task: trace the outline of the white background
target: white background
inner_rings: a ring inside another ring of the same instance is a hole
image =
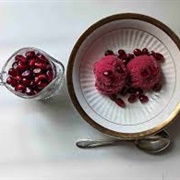
[[[173,143],[167,152],[157,155],[149,155],[136,149],[134,145],[129,142],[123,142],[118,146],[86,150],[78,149],[75,145],[76,140],[80,138],[106,138],[91,127],[81,118],[73,107],[68,95],[65,85],[63,86],[61,97],[57,100],[53,100],[47,103],[32,102],[21,99],[8,92],[4,87],[0,87],[0,179],[24,179],[46,179],[79,180],[90,179],[94,180],[98,179],[139,180],[169,180],[180,179],[180,119],[178,119],[167,129],[171,136]],[[57,59],[63,62],[66,67],[70,53],[78,37],[91,25],[98,20],[109,15],[125,12],[134,12],[141,13],[152,16],[160,20],[169,26],[176,34],[180,36],[180,1],[160,1],[156,0],[152,1],[134,1],[126,0],[112,1],[108,0],[96,1],[81,0],[77,1],[0,1],[0,69],[10,55],[18,49],[23,47],[32,46],[42,49]]]

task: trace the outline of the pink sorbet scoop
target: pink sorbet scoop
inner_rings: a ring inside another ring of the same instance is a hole
[[[127,64],[127,68],[130,74],[131,78],[132,86],[136,88],[136,87],[144,89],[152,89],[156,84],[160,82],[161,78],[161,72],[160,67],[158,63],[154,57],[152,56],[144,55],[140,55],[142,56],[138,56],[133,59]]]
[[[128,75],[127,70],[121,59],[114,55],[110,55],[106,56],[97,61],[94,65],[95,83],[95,85],[98,91],[104,94],[111,95],[109,94],[114,94],[118,92],[123,88],[126,83],[127,73]]]

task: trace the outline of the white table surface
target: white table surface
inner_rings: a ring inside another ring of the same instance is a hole
[[[76,140],[80,138],[107,138],[95,130],[80,117],[72,105],[67,92],[65,85],[64,86],[59,100],[51,101],[47,103],[31,102],[21,99],[13,95],[9,92],[4,87],[0,87],[0,179],[4,180],[7,179],[43,179],[82,180],[86,179],[93,180],[99,179],[138,180],[145,180],[154,179],[169,180],[180,179],[180,119],[177,119],[168,129],[168,130],[174,142],[168,152],[158,155],[149,155],[142,152],[137,149],[129,142],[122,142],[122,145],[111,147],[86,150],[78,149],[75,145]],[[160,20],[169,26],[176,34],[180,36],[180,1],[161,1],[157,0],[151,1],[139,1],[121,0],[117,1],[105,0],[98,1],[92,0],[73,1],[28,1],[24,2],[20,1],[0,1],[0,67],[2,67],[6,60],[13,52],[22,47],[31,46],[37,47],[45,51],[54,57],[62,61],[66,67],[70,53],[78,37],[91,25],[98,20],[109,15],[125,12],[134,12],[141,13],[152,16]]]

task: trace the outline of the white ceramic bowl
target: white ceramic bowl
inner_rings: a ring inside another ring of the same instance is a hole
[[[70,96],[76,108],[84,119],[94,127],[104,133],[115,137],[127,139],[132,139],[141,137],[155,133],[163,128],[173,120],[180,110],[180,70],[180,41],[176,35],[165,25],[161,22],[153,18],[144,15],[127,13],[128,14],[119,14],[108,17],[99,21],[86,30],[75,45],[70,56],[67,73],[68,87]],[[164,55],[165,61],[161,66],[164,76],[165,81],[161,91],[148,93],[149,102],[145,104],[138,102],[132,104],[123,109],[118,106],[111,100],[107,97],[99,93],[94,86],[95,82],[93,71],[93,63],[103,56],[106,50],[110,49],[116,52],[120,49],[124,49],[128,52],[132,52],[136,48],[145,48],[159,52]]]

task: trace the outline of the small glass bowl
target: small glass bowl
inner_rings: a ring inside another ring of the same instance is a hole
[[[52,97],[59,94],[61,88],[64,81],[64,65],[60,62],[52,57],[48,54],[41,50],[33,47],[25,47],[27,48],[23,48],[15,52],[7,61],[3,67],[1,72],[0,75],[0,85],[4,85],[9,91],[18,96],[22,98],[29,99],[40,100],[44,100],[48,98]],[[50,64],[52,68],[53,76],[53,80],[44,88],[41,91],[34,95],[27,95],[25,94],[14,90],[14,88],[6,82],[6,80],[9,76],[8,72],[12,65],[15,61],[15,56],[18,55],[25,55],[26,51],[27,53],[29,51],[34,51],[35,53],[39,53],[43,55],[47,60]]]

